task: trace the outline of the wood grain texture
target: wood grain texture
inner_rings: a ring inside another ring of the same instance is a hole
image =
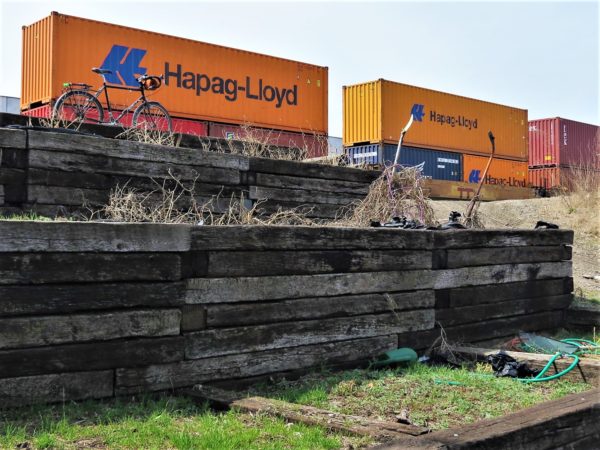
[[[3,238],[0,242],[0,252],[182,252],[190,249],[190,231],[192,227],[188,225],[115,223],[71,222],[56,222],[0,221],[0,234]]]
[[[534,314],[538,312],[561,309],[566,309],[572,301],[572,294],[555,296],[541,297],[529,299],[524,299],[471,306],[459,307],[460,308],[436,309],[435,318],[444,328],[462,324],[478,322],[496,318],[515,316],[529,314]]]
[[[26,145],[26,135],[25,131],[5,128],[0,128],[0,148],[17,148],[24,149]]]
[[[240,170],[235,168],[206,167],[156,161],[122,159],[113,156],[101,154],[85,154],[51,150],[33,149],[29,151],[29,167],[53,171],[58,171],[67,173],[88,173],[123,177],[127,176],[139,178],[150,177],[160,179],[170,179],[174,177],[183,181],[195,180],[199,182],[221,183],[228,185],[238,185],[240,181]]]
[[[564,261],[560,262],[515,264],[508,264],[488,266],[480,266],[452,269],[434,270],[435,277],[434,286],[435,289],[444,289],[468,286],[486,285],[495,283],[499,284],[506,283],[568,277],[572,277],[572,266],[571,261]]]
[[[222,303],[299,298],[305,297],[347,295],[383,292],[408,291],[430,289],[433,284],[433,270],[414,270],[412,271],[380,272],[365,272],[334,274],[299,275],[261,277],[215,278],[196,278],[187,280],[186,302],[191,304],[198,303]]]
[[[197,359],[229,354],[253,352],[288,347],[295,347],[314,344],[349,340],[353,338],[365,338],[404,332],[431,329],[434,325],[434,311],[430,309],[390,312],[381,314],[281,323],[209,330],[186,334],[185,351],[185,359]]]
[[[299,177],[328,179],[370,183],[380,176],[381,172],[377,171],[370,171],[358,169],[323,165],[314,163],[310,163],[280,160],[275,160],[264,158],[253,158],[252,156],[249,160],[249,170],[253,172],[295,176]]]
[[[164,282],[142,283],[122,282],[120,283],[82,283],[68,284],[0,286],[0,317],[6,316],[61,314],[86,311],[120,309],[127,308],[150,308],[176,306],[183,305],[185,292],[184,282]]]
[[[190,386],[207,381],[239,379],[267,374],[351,361],[364,361],[393,348],[397,348],[397,339],[395,335],[390,335],[364,339],[357,339],[348,341],[273,350],[263,352],[240,354],[186,361],[171,364],[153,365],[144,368],[116,369],[116,391],[118,395],[149,391],[156,391]]]
[[[77,283],[88,282],[139,281],[175,281],[181,279],[181,262],[178,254],[163,253],[70,253],[2,253],[0,259],[0,284],[37,284],[73,282]]]
[[[566,312],[566,320],[569,326],[579,329],[586,329],[589,331],[595,327],[600,328],[600,307],[598,306],[576,304],[571,306]]]
[[[103,155],[114,158],[148,161],[177,164],[229,168],[241,170],[248,170],[249,166],[248,159],[239,155],[227,154],[219,154],[196,149],[170,148],[168,152],[164,146],[122,140],[108,139],[100,137],[71,135],[57,133],[29,131],[29,148],[34,149],[68,151],[75,153],[94,155]]]
[[[433,234],[427,231],[419,230],[406,230],[371,228],[348,228],[289,226],[274,227],[264,226],[236,226],[214,227],[207,226],[192,228],[192,250],[315,250],[336,249],[347,250],[360,249],[364,250],[387,249],[391,250],[406,249],[426,250],[432,248],[433,242]]]
[[[267,199],[281,201],[291,201],[321,204],[347,205],[360,200],[365,197],[361,195],[352,195],[345,193],[340,194],[333,192],[328,192],[309,190],[289,189],[285,189],[257,186],[250,186],[249,191],[249,198],[255,200]]]
[[[110,369],[118,367],[136,367],[180,361],[184,359],[184,345],[182,336],[164,337],[151,336],[150,338],[138,339],[117,340],[80,344],[55,345],[42,347],[7,350],[0,350],[0,378],[14,377],[53,373]]]
[[[31,404],[54,403],[76,400],[95,399],[113,396],[113,388],[114,370],[105,371],[52,374],[0,379],[0,407],[18,407]]]
[[[401,250],[359,251],[328,250],[324,251],[254,251],[208,252],[208,277],[227,277],[280,275],[358,272],[411,270],[431,268],[431,251]]]
[[[356,195],[367,195],[370,183],[338,180],[323,178],[304,178],[296,176],[277,175],[262,173],[256,173],[253,185],[285,189],[293,189],[313,191],[319,191],[341,193],[346,193]]]
[[[383,294],[374,294],[328,297],[305,298],[262,303],[243,303],[208,305],[206,309],[207,317],[207,326],[212,327],[231,327],[241,325],[251,325],[310,319],[321,319],[371,314],[390,311],[392,308],[396,311],[433,308],[435,300],[434,291],[430,290]]]
[[[572,230],[523,230],[519,229],[511,230],[471,230],[463,230],[443,231],[435,232],[435,248],[475,248],[479,247],[546,246],[569,245],[573,244],[573,238],[574,234]]]
[[[573,281],[571,277],[566,278],[539,280],[534,280],[478,286],[462,287],[436,291],[436,307],[442,308],[467,306],[513,300],[524,298],[529,298],[542,297],[567,294],[573,292]]]
[[[28,185],[27,192],[28,202],[35,203],[81,206],[85,205],[96,206],[102,206],[108,204],[110,191],[104,190],[81,188],[34,185]]]
[[[448,338],[456,342],[473,343],[501,338],[511,338],[517,335],[519,331],[534,331],[549,330],[558,328],[564,324],[564,312],[559,310],[509,317],[504,317],[497,319],[484,320],[480,322],[445,328]]]
[[[20,348],[93,341],[109,340],[130,337],[154,337],[176,335],[180,333],[181,313],[179,309],[156,309],[152,310],[130,310],[115,312],[63,315],[65,316],[43,316],[6,318],[0,319],[0,349]]]
[[[451,249],[447,250],[447,263],[446,268],[456,268],[472,266],[491,265],[515,263],[546,262],[554,262],[566,260],[570,260],[572,255],[572,247],[568,246],[528,246],[524,247],[487,248],[469,249]]]

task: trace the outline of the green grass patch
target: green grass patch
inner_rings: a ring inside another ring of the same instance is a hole
[[[334,449],[342,447],[342,441],[354,439],[328,433],[324,429],[297,424],[289,424],[282,420],[262,415],[252,415],[231,411],[223,413],[215,413],[186,399],[177,397],[145,398],[128,400],[120,399],[32,407],[0,411],[0,448],[15,448],[26,443],[32,448],[70,449],[75,448],[146,449]]]
[[[356,370],[339,373],[314,374],[293,382],[281,382],[273,386],[263,386],[257,390],[264,395],[342,413],[395,421],[395,416],[406,410],[413,424],[429,427],[434,430],[455,427],[483,419],[501,416],[571,393],[584,391],[591,388],[589,384],[559,381],[526,384],[515,380],[494,377],[488,365],[479,365],[475,371],[428,366],[416,364],[407,368],[380,371]]]
[[[37,213],[29,211],[31,212],[25,212],[21,214],[13,214],[9,216],[5,217],[0,215],[0,220],[7,221],[35,221],[50,222],[55,220],[51,218],[46,216],[38,215]],[[63,220],[68,220],[66,219],[60,219]]]

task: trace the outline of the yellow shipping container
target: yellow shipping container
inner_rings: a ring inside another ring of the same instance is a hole
[[[520,109],[380,79],[376,81],[343,87],[343,145],[348,146],[369,143],[397,143],[401,131],[412,113],[415,119],[414,123],[404,138],[405,145],[442,150],[447,150],[476,155],[489,155],[491,148],[487,131],[492,131],[496,138],[496,154],[503,158],[523,161],[527,161],[528,151],[528,121],[527,110]]]
[[[522,187],[527,187],[528,175],[528,163],[526,162],[494,158],[491,164],[484,182],[486,184],[503,186]],[[464,155],[463,160],[463,181],[469,183],[479,183],[489,159],[490,158],[468,155]]]

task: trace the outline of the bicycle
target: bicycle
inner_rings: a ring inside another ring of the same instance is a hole
[[[140,88],[125,87],[118,85],[107,84],[105,75],[113,73],[109,69],[92,68],[93,72],[103,77],[102,87],[93,93],[92,86],[84,83],[64,83],[65,90],[55,103],[53,110],[53,118],[70,123],[90,123],[115,125],[133,109],[132,126],[153,131],[172,132],[172,122],[168,111],[158,102],[147,100],[145,92],[158,89],[162,84],[163,77],[144,75],[137,78]],[[113,89],[133,91],[137,90],[141,93],[138,98],[115,117],[108,94],[108,89]],[[99,99],[103,92],[105,96],[109,120],[104,121],[104,110]]]

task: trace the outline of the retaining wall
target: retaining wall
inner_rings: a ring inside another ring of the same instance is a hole
[[[511,336],[519,330],[547,330],[561,326],[572,288],[571,255],[572,232],[563,230],[443,231],[298,227],[210,227],[178,225],[0,221],[0,406],[100,397],[179,388],[203,382],[232,382],[319,366],[358,364],[399,345],[425,349],[439,334],[438,321],[451,338],[470,343]]]
[[[377,172],[307,163],[259,158],[251,158],[229,153],[217,153],[216,150],[244,144],[217,139],[195,140],[195,148],[169,147],[95,136],[54,132],[50,130],[21,130],[0,128],[0,213],[8,214],[30,211],[49,216],[89,215],[108,203],[111,190],[118,186],[145,192],[157,191],[163,186],[170,189],[178,189],[175,179],[191,190],[198,205],[202,205],[213,199],[212,208],[215,213],[221,213],[227,209],[232,199],[244,198],[246,207],[251,207],[259,200],[261,213],[269,214],[280,208],[297,208],[309,217],[320,219],[333,219],[344,206],[364,198],[370,183],[378,176]],[[185,193],[177,200],[176,207],[187,209],[191,204],[191,195]]]

